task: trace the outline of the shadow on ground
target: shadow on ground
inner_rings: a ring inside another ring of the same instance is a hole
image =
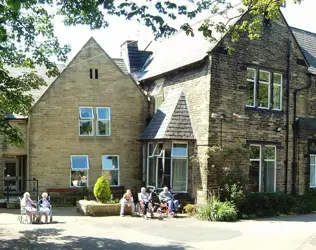
[[[108,238],[84,237],[66,236],[62,235],[63,230],[59,229],[36,229],[34,230],[30,230],[20,231],[21,237],[14,239],[7,239],[9,240],[1,239],[0,242],[0,249],[30,249],[34,250],[45,249],[49,250],[62,249],[106,249],[110,250],[115,249],[133,249],[146,250],[144,249],[153,250],[157,249],[168,250],[181,250],[186,248],[180,245],[154,246],[137,243],[128,243],[121,240],[110,239]]]

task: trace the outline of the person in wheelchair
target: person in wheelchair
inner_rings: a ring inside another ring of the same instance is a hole
[[[169,192],[168,187],[164,187],[162,192],[159,194],[159,198],[160,202],[165,203],[167,204],[172,213],[176,213],[176,212],[178,208],[179,204],[178,200],[174,200],[174,195],[172,195],[170,191]]]
[[[30,220],[29,224],[35,223],[36,218],[36,214],[37,210],[35,207],[36,207],[36,203],[33,202],[30,197],[30,193],[26,192],[25,192],[21,201],[21,209],[25,209],[27,215],[29,216]]]
[[[141,188],[141,193],[139,195],[139,201],[142,207],[142,209],[143,217],[147,218],[147,209],[149,208],[149,204],[151,201],[152,197],[152,193],[150,193],[146,192],[146,188],[144,187]],[[151,209],[150,211],[150,217],[154,216],[153,215],[153,213]]]
[[[45,216],[45,223],[48,223],[48,216],[52,217],[51,216],[51,204],[49,200],[48,199],[48,195],[45,191],[42,195],[42,200],[41,198],[38,202],[38,211],[39,215],[38,219],[40,223],[43,215]]]

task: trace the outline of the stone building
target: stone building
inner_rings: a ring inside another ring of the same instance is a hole
[[[128,41],[122,45],[122,59],[111,59],[94,40],[90,39],[73,60],[63,70],[60,76],[39,97],[27,118],[12,117],[12,123],[17,123],[25,129],[26,145],[24,149],[3,148],[1,160],[5,169],[4,173],[18,176],[21,184],[24,179],[36,178],[40,180],[40,189],[86,185],[91,188],[98,176],[102,174],[109,180],[113,188],[138,188],[142,185],[153,187],[169,186],[175,192],[201,202],[205,201],[211,189],[218,187],[219,181],[212,171],[213,167],[207,153],[210,146],[218,145],[228,147],[239,142],[250,150],[251,157],[244,167],[252,192],[286,192],[301,193],[316,186],[316,128],[314,104],[316,61],[316,34],[290,27],[282,15],[280,19],[275,21],[266,20],[260,38],[251,42],[245,35],[241,36],[233,54],[227,54],[227,47],[232,45],[228,33],[222,37],[217,34],[217,42],[207,40],[198,31],[193,38],[182,32],[162,41],[152,53],[150,45],[145,51],[138,50],[137,41]],[[232,24],[243,21],[247,15],[231,20]],[[18,192],[27,186],[15,183]],[[191,159],[194,155],[198,160],[198,164]],[[211,17],[218,21],[225,17]],[[16,170],[9,173],[8,168]]]

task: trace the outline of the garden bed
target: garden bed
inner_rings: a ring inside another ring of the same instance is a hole
[[[109,204],[105,204],[97,202],[98,201],[79,200],[76,205],[77,211],[79,213],[86,216],[116,216],[120,215],[120,211],[121,205],[120,203]],[[126,215],[131,214],[131,210],[130,206],[125,208],[125,213]]]

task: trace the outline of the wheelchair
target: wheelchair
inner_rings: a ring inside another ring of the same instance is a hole
[[[53,221],[53,213],[52,213],[53,211],[51,203],[50,196],[48,196],[47,199],[49,201],[50,205],[49,207],[41,207],[39,203],[40,200],[38,196],[37,209],[37,216],[36,221],[37,223],[41,223],[40,219],[43,214],[47,213],[48,218],[50,223],[54,222]]]
[[[18,217],[18,221],[22,224],[28,224],[29,220],[29,216],[27,215],[27,211],[25,206],[22,206],[21,200],[22,201],[21,197],[19,197],[20,207],[20,215]],[[36,203],[35,207],[37,211],[37,204]],[[37,218],[37,214],[36,212],[36,216]]]
[[[135,212],[137,216],[143,216],[144,206],[143,202],[139,201],[141,200],[141,193],[138,193],[138,201],[136,205]],[[153,205],[151,200],[148,205],[147,212],[146,211],[146,216],[143,218],[147,219],[148,217],[147,218],[147,213],[151,214],[150,215],[150,218],[153,218],[154,217],[153,210]]]

